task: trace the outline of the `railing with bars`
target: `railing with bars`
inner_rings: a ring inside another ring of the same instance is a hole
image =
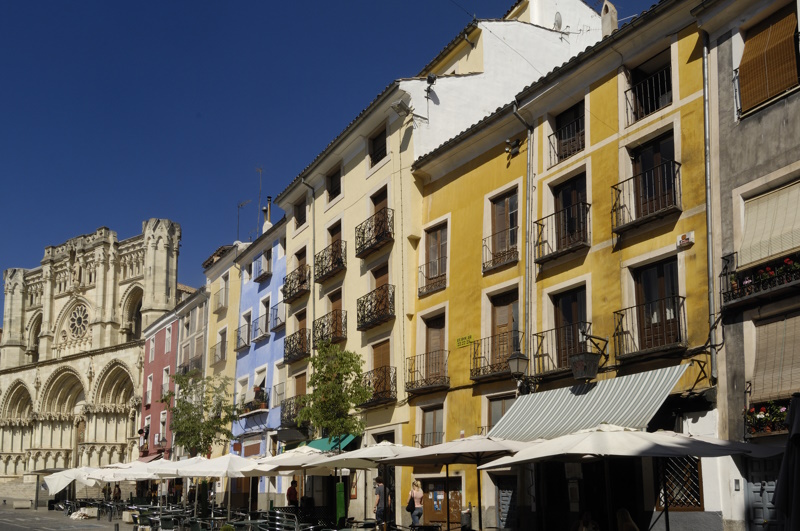
[[[284,399],[281,403],[281,426],[286,427],[298,426],[297,416],[301,409],[300,400],[303,395],[291,397]]]
[[[449,388],[450,380],[447,369],[447,362],[449,351],[445,350],[437,350],[406,358],[406,381],[405,385],[407,393],[419,393]]]
[[[272,270],[270,257],[263,254],[253,261],[253,281],[260,282],[266,280],[272,275]]]
[[[253,341],[258,341],[266,337],[269,333],[269,315],[265,312],[256,319],[252,326],[252,334],[251,336]]]
[[[309,292],[310,288],[310,281],[311,273],[309,265],[304,265],[299,267],[284,277],[284,284],[282,288],[284,302],[288,303]]]
[[[227,340],[222,340],[213,346],[212,349],[214,363],[217,363],[226,359]]]
[[[250,323],[245,323],[245,324],[236,329],[236,342],[234,350],[238,351],[249,347],[250,343]]]
[[[383,208],[365,221],[356,227],[356,257],[362,258],[377,250],[385,244],[393,240],[394,211],[389,208]]]
[[[524,341],[523,332],[515,330],[484,338],[473,342],[473,352],[471,361],[470,378],[474,380],[501,377],[510,375],[508,361],[511,354],[516,351],[522,351]]]
[[[316,254],[314,263],[315,277],[315,282],[322,282],[332,277],[341,271],[346,270],[346,242],[341,240],[335,242]]]
[[[625,91],[628,126],[672,103],[672,88],[671,67],[667,66]]]
[[[377,288],[371,292],[357,300],[357,330],[362,331],[367,330],[392,319],[395,317],[395,304],[394,295],[395,287],[392,285],[386,284]]]
[[[723,257],[723,267],[720,276],[720,288],[723,307],[731,307],[767,297],[773,299],[788,289],[796,289],[800,283],[800,252],[795,251],[783,254],[765,262],[761,262],[754,266],[739,268],[738,263],[738,253],[732,253]]]
[[[213,302],[213,308],[214,312],[220,311],[226,309],[228,305],[228,291],[227,287],[223,287],[218,290],[214,295]]]
[[[274,331],[284,326],[285,326],[286,316],[286,307],[284,301],[281,301],[271,307],[270,316],[270,330]]]
[[[202,371],[203,365],[203,356],[201,355],[189,359],[188,361],[178,367],[178,373],[184,375],[196,370],[198,371]]]
[[[482,262],[482,267],[484,272],[519,260],[518,229],[516,226],[496,233],[483,239]]]
[[[690,511],[704,510],[703,486],[702,477],[702,467],[700,458],[692,456],[661,458],[657,460],[658,487],[659,491],[656,505],[658,510],[664,510],[666,504],[670,510],[685,511]]]
[[[534,222],[536,227],[536,239],[534,249],[534,262],[542,263],[590,246],[591,238],[591,229],[590,204],[585,202],[579,202]]]
[[[550,154],[550,165],[553,166],[585,149],[585,140],[584,117],[582,116],[559,129],[549,136]]]
[[[587,353],[601,354],[596,345],[587,338],[591,333],[591,322],[577,322],[549,330],[533,334],[533,342],[534,352],[532,358],[532,372],[539,374],[570,369],[570,356]]]
[[[665,161],[655,167],[622,182],[612,186],[612,230],[618,234],[628,229],[673,212],[681,212],[681,187],[680,172],[681,164],[674,161]]]
[[[335,343],[347,339],[347,312],[342,310],[334,310],[324,316],[315,320],[313,328],[313,341],[314,348],[318,348],[323,342]]]
[[[642,355],[650,352],[676,350],[685,348],[687,343],[686,324],[685,297],[677,296],[670,296],[664,298],[644,303],[614,312],[614,320],[615,326],[613,335],[616,354],[617,358],[633,355]]]
[[[445,432],[424,432],[424,433],[413,434],[413,446],[420,448],[423,448],[435,445],[442,444],[444,441]]]
[[[419,274],[418,295],[422,296],[445,288],[447,283],[447,257],[445,257],[426,263],[419,267]]]
[[[311,330],[303,328],[286,337],[284,341],[284,362],[288,364],[296,362],[309,356],[311,352],[312,338]]]
[[[397,372],[396,367],[388,366],[383,366],[364,373],[363,380],[364,385],[372,390],[372,396],[365,402],[358,406],[364,408],[396,401],[397,397]]]
[[[285,382],[280,382],[282,383],[275,384],[272,389],[272,402],[274,408],[276,404],[277,405],[282,405],[282,403],[285,398]]]

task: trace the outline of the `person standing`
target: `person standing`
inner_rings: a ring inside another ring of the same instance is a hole
[[[287,491],[287,501],[290,506],[298,507],[299,505],[297,486],[297,480],[292,480],[289,488]]]
[[[412,488],[409,496],[414,502],[414,509],[411,514],[412,522],[412,526],[418,526],[423,513],[423,493],[420,482],[417,480],[412,481]]]
[[[375,493],[374,510],[377,525],[380,527],[385,519],[386,507],[389,507],[391,503],[391,497],[387,491],[381,476],[377,476],[375,479]]]
[[[121,501],[121,490],[119,484],[117,483],[114,488],[113,493],[113,501],[117,502]]]

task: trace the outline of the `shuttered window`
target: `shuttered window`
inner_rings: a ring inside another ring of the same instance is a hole
[[[757,325],[756,359],[752,385],[751,403],[760,403],[768,401],[790,398],[793,392],[800,391],[800,342],[800,314],[792,314],[761,324]]]
[[[797,18],[793,3],[747,31],[745,39],[745,45],[739,69],[739,83],[741,111],[745,112],[773,97],[798,84],[797,52],[795,35],[797,31]]]
[[[800,247],[800,211],[797,207],[800,203],[800,180],[790,185],[749,200],[745,204],[744,229],[742,243],[738,256],[739,268],[769,257],[779,255]]]

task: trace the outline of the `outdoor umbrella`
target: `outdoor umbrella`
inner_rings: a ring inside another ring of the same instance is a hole
[[[449,483],[449,464],[474,464],[479,466],[484,463],[513,454],[533,443],[528,443],[495,438],[480,435],[476,435],[436,445],[426,447],[411,455],[384,459],[382,463],[397,465],[445,465],[447,478]],[[477,470],[477,477],[479,529],[482,530],[481,471]],[[449,491],[446,486],[446,501],[447,525],[449,530],[450,522]]]
[[[774,499],[776,508],[785,519],[785,529],[800,529],[800,509],[797,501],[800,496],[800,393],[794,393],[789,406],[788,428],[789,432],[784,454],[779,472]]]
[[[91,487],[96,485],[96,481],[87,477],[91,473],[98,469],[90,467],[78,467],[55,473],[44,477],[43,480],[47,487],[50,495],[54,495],[65,488],[74,481],[76,481],[84,486]]]
[[[261,472],[254,470],[256,463],[252,460],[241,457],[235,454],[230,453],[219,457],[198,462],[181,468],[181,475],[185,477],[216,477],[229,479],[262,475]],[[230,485],[230,481],[228,481],[228,519],[230,519],[231,500]]]
[[[148,464],[147,469],[150,472],[161,478],[169,478],[184,477],[181,473],[183,468],[207,461],[207,457],[199,456],[194,457],[178,461],[160,460],[155,461]],[[196,517],[198,499],[197,495],[195,494],[194,513]]]
[[[307,446],[302,446],[274,456],[269,456],[255,461],[256,470],[262,474],[267,475],[277,475],[283,472],[290,472],[296,470],[310,467],[326,457],[330,455],[314,448]]]

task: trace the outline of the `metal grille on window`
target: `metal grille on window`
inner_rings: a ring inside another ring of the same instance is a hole
[[[702,472],[700,459],[692,456],[664,458],[658,459],[658,497],[657,506],[659,510],[664,510],[665,496],[670,511],[704,511],[702,480]]]

